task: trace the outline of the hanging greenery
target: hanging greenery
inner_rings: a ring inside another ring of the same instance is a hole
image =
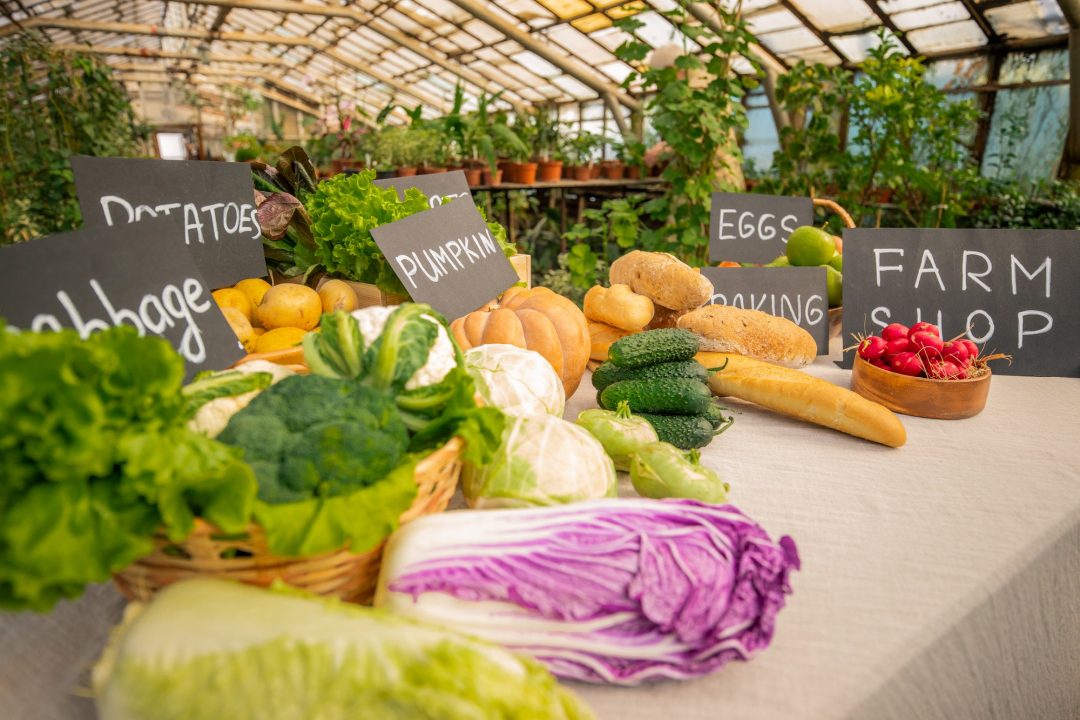
[[[627,41],[615,51],[619,58],[639,69],[627,76],[624,86],[650,98],[645,109],[654,130],[666,146],[660,161],[667,164],[661,176],[669,183],[661,195],[649,201],[643,208],[657,226],[644,229],[641,241],[643,248],[670,252],[698,265],[706,262],[711,193],[722,190],[742,190],[734,180],[741,176],[741,154],[736,139],[748,124],[741,98],[757,84],[758,67],[753,64],[750,48],[754,39],[741,15],[741,3],[737,2],[733,10],[714,0],[707,2],[718,20],[719,31],[693,22],[689,12],[689,0],[678,0],[674,8],[663,14],[680,30],[683,40],[682,54],[669,67],[651,67],[643,65],[652,47],[636,39]],[[633,33],[645,24],[632,16],[615,22],[622,31]],[[732,63],[740,57],[747,59],[753,73],[737,74]]]
[[[69,158],[73,154],[101,156],[129,156],[138,154],[146,132],[136,124],[127,93],[104,63],[88,55],[57,51],[31,37],[9,40],[0,50],[0,196],[0,244],[8,244],[78,227],[80,219]]]

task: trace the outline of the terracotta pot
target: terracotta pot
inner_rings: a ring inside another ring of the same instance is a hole
[[[396,177],[408,177],[417,175],[418,171],[417,167],[399,167],[396,171]]]
[[[596,179],[600,178],[601,168],[600,164],[590,164],[590,179]]]
[[[497,169],[501,171],[505,174],[509,166],[513,164],[511,160],[503,158],[499,158],[497,162]]]
[[[518,172],[519,164],[515,162],[508,162],[504,164],[500,162],[499,169],[502,172],[504,181],[508,183],[518,183]]]
[[[576,167],[568,163],[564,163],[562,170],[562,179],[572,179],[574,176],[574,171]]]
[[[423,175],[430,174],[438,174],[447,172],[447,169],[444,167],[432,166],[419,166],[417,174]]]
[[[578,181],[586,181],[592,178],[593,167],[589,164],[584,166],[575,166],[573,169],[573,180]]]
[[[483,172],[481,168],[471,168],[471,167],[464,170],[467,183],[470,187],[473,187],[481,184],[483,175]]]
[[[625,170],[625,175],[627,179],[636,180],[641,179],[641,168],[637,164],[632,166],[627,166]]]
[[[463,165],[450,165],[445,168],[445,172],[453,172],[465,169]]]
[[[538,166],[537,179],[542,182],[556,182],[560,180],[562,176],[562,172],[563,165],[562,161],[556,160],[550,160],[546,161],[541,161]]]
[[[494,174],[488,169],[486,168],[482,170],[482,184],[489,186],[496,186],[501,184],[503,179],[503,170],[497,170]]]
[[[526,162],[516,164],[517,183],[529,185],[536,183],[538,168],[538,164],[533,162]]]
[[[604,179],[613,180],[622,180],[624,176],[625,166],[621,161],[606,161],[601,164],[601,174]]]

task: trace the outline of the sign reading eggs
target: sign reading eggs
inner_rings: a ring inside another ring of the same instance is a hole
[[[813,224],[813,204],[810,198],[716,192],[712,194],[710,217],[709,256],[711,262],[730,261],[757,263],[766,263],[785,253],[785,244],[788,237],[797,227]]]

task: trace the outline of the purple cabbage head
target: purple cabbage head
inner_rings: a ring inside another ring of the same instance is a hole
[[[630,685],[654,679],[684,679],[712,672],[732,660],[746,660],[771,642],[777,615],[791,591],[787,576],[800,565],[795,543],[787,535],[774,543],[762,528],[731,505],[710,505],[688,500],[608,500],[537,509],[447,513],[426,517],[402,527],[392,538],[385,557],[376,603],[396,611],[492,640],[538,658],[560,677],[591,682]]]

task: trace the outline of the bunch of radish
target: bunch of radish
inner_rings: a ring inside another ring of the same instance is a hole
[[[979,357],[979,348],[970,340],[959,338],[943,342],[938,326],[925,322],[917,322],[909,328],[899,323],[892,323],[883,329],[880,336],[869,336],[860,341],[857,350],[859,356],[874,366],[904,375],[939,380],[957,380],[966,379],[975,371]]]

